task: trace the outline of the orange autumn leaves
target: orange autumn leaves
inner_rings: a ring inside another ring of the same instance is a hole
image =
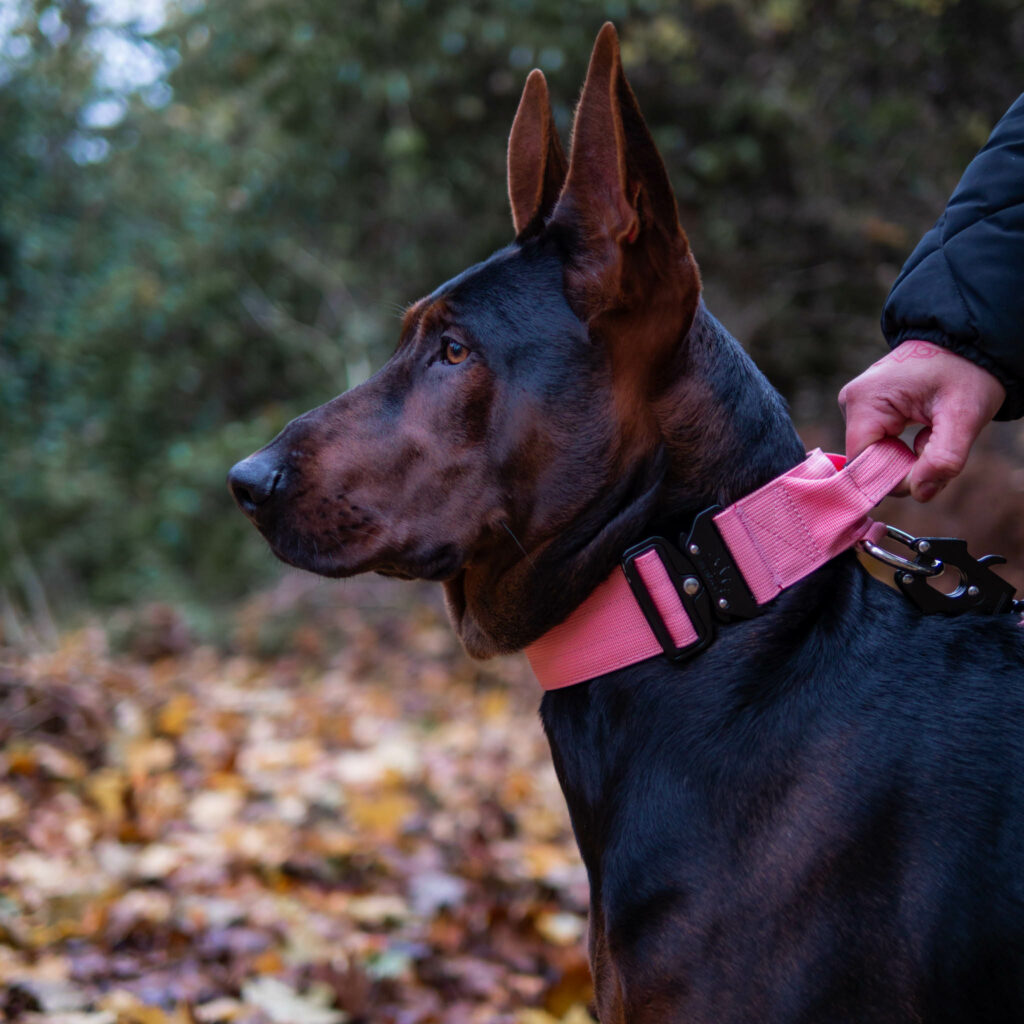
[[[459,654],[431,590],[360,582],[335,587],[295,577],[235,615],[225,651],[181,641],[182,622],[163,612],[174,643],[153,636],[144,615],[120,626],[118,655],[98,628],[64,636],[56,652],[0,652],[0,1004],[7,1020],[38,1024],[343,1024],[347,1022],[585,1024],[590,993],[584,951],[586,884],[536,713],[537,692],[525,666],[515,659],[480,667]]]

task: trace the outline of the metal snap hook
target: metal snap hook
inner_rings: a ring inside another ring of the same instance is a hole
[[[896,569],[913,575],[927,578],[941,575],[945,567],[943,562],[938,559],[925,560],[921,557],[931,549],[929,539],[917,538],[891,525],[886,525],[886,535],[903,544],[918,555],[918,559],[913,561],[885,549],[864,538],[859,541],[857,546],[860,550],[879,561]]]

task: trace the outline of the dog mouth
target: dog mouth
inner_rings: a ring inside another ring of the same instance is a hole
[[[446,582],[462,572],[464,561],[460,547],[451,543],[443,543],[400,552],[387,551],[378,545],[374,545],[375,550],[365,551],[365,543],[356,542],[325,546],[320,538],[291,535],[283,537],[265,530],[261,531],[273,554],[281,561],[293,567],[328,578],[344,578],[371,572],[390,578],[405,580],[426,580],[436,582]]]
[[[460,553],[454,546],[446,545],[441,548],[417,559],[411,563],[407,561],[399,562],[393,561],[371,566],[372,571],[385,577],[406,580],[418,579],[433,582],[447,582],[459,574],[463,568],[463,560]]]

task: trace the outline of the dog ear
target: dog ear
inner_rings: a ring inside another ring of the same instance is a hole
[[[580,101],[575,114],[569,168],[566,182],[551,220],[570,229],[578,271],[573,289],[587,319],[609,308],[621,308],[645,301],[657,278],[677,264],[695,310],[700,280],[685,235],[679,224],[677,205],[667,172],[623,70],[615,26],[607,22],[597,35]]]
[[[567,162],[554,125],[547,86],[543,73],[535,68],[528,76],[510,134],[507,160],[509,196],[517,241],[538,232],[554,207],[565,180]]]

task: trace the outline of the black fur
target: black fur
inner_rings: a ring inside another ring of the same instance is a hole
[[[724,627],[711,648],[681,667],[656,659],[543,697],[542,716],[590,880],[594,919],[605,930],[624,988],[625,1021],[661,994],[676,1011],[662,1019],[693,1024],[739,1022],[1008,1022],[1024,1020],[1024,636],[1012,619],[924,617],[846,554],[779,597],[761,618]]]
[[[591,951],[601,1024],[1005,1024],[1024,1021],[1024,632],[1012,617],[924,617],[845,554],[776,598],[758,618],[721,627],[712,647],[682,666],[659,658],[544,696],[541,712],[592,890]],[[273,442],[234,468],[229,479],[238,502],[282,559],[328,576],[370,571],[443,581],[454,627],[471,654],[521,650],[564,619],[614,570],[624,550],[654,533],[676,538],[702,508],[730,503],[798,463],[805,455],[782,401],[738,345],[699,302],[699,275],[677,218],[666,175],[622,73],[614,31],[607,25],[598,38],[575,123],[573,152],[566,180],[539,71],[529,78],[509,152],[518,240],[409,308],[396,354],[373,379],[291,423]],[[454,337],[461,358],[445,356]]]

